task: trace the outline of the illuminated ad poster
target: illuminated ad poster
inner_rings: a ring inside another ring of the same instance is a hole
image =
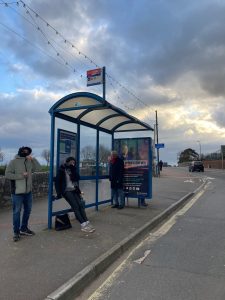
[[[59,166],[64,163],[65,163],[66,158],[71,157],[71,156],[76,158],[76,133],[60,129],[58,129],[58,134],[57,153],[57,166]]]
[[[119,156],[124,160],[125,169],[124,180],[124,191],[129,195],[127,196],[136,197],[142,196],[145,197],[149,197],[151,193],[150,192],[151,187],[150,183],[151,177],[150,171],[151,171],[150,153],[151,149],[151,138],[130,138],[124,139],[114,139],[114,149],[118,152]]]

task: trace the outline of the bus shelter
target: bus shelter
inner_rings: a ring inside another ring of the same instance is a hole
[[[72,156],[76,158],[77,162],[78,172],[80,176],[80,187],[84,194],[84,198],[86,203],[86,207],[94,207],[98,210],[99,205],[112,202],[109,178],[108,158],[110,154],[111,150],[117,150],[120,156],[124,159],[127,172],[125,178],[124,190],[127,197],[139,197],[152,198],[152,140],[150,136],[150,131],[154,131],[152,127],[106,101],[101,97],[95,94],[86,92],[76,92],[68,95],[62,98],[53,105],[49,111],[51,118],[50,163],[48,207],[48,228],[52,228],[52,217],[61,214],[71,211],[70,207],[65,209],[66,201],[56,199],[54,184],[54,180],[57,171],[61,163],[64,163],[67,157]],[[135,133],[141,132],[145,135],[140,134],[137,138],[128,137],[129,133]]]

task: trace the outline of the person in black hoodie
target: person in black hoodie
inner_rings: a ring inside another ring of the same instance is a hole
[[[109,175],[109,179],[111,183],[112,197],[114,204],[112,207],[113,208],[123,209],[125,205],[125,200],[123,188],[124,172],[124,162],[118,155],[117,151],[112,151],[111,154],[110,164]]]
[[[84,204],[81,196],[81,192],[79,188],[78,183],[80,178],[77,172],[76,167],[76,161],[74,157],[67,157],[65,164],[61,165],[57,173],[55,184],[56,191],[58,199],[64,197],[71,207],[74,213],[76,218],[81,225],[81,230],[88,233],[92,232],[95,230],[89,221],[86,215]]]

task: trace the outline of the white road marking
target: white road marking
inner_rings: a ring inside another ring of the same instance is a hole
[[[129,259],[133,254],[136,250],[143,246],[147,241],[149,243],[147,244],[153,243],[160,238],[166,234],[175,224],[177,220],[177,218],[185,214],[196,202],[203,194],[207,188],[209,184],[210,183],[207,183],[204,188],[204,189],[200,191],[181,209],[175,214],[156,231],[154,233],[150,233],[148,237],[144,240],[132,250],[131,250],[129,254],[126,258],[114,271],[102,284],[88,299],[89,300],[97,300],[103,297],[105,292],[112,286],[114,281],[119,277],[123,270],[130,265]],[[150,252],[146,255],[147,256]],[[150,251],[152,250],[147,250]]]
[[[147,250],[144,252],[144,256],[138,259],[133,261],[134,262],[140,264],[144,263],[143,262],[146,258],[151,252],[151,250]]]

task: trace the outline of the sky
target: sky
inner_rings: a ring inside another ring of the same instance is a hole
[[[224,33],[225,21],[225,1],[219,0],[164,0],[54,0],[4,1],[0,0],[0,67],[0,148],[5,155],[5,163],[17,153],[19,147],[25,145],[32,147],[34,155],[41,159],[41,152],[50,147],[50,116],[48,111],[53,104],[66,95],[80,91],[92,92],[102,96],[102,86],[86,87],[86,71],[101,66],[106,66],[106,100],[154,127],[156,123],[156,110],[158,118],[159,143],[164,143],[165,148],[160,149],[160,159],[171,164],[176,164],[179,153],[188,147],[205,154],[220,150],[220,146],[225,144],[225,37]]]

